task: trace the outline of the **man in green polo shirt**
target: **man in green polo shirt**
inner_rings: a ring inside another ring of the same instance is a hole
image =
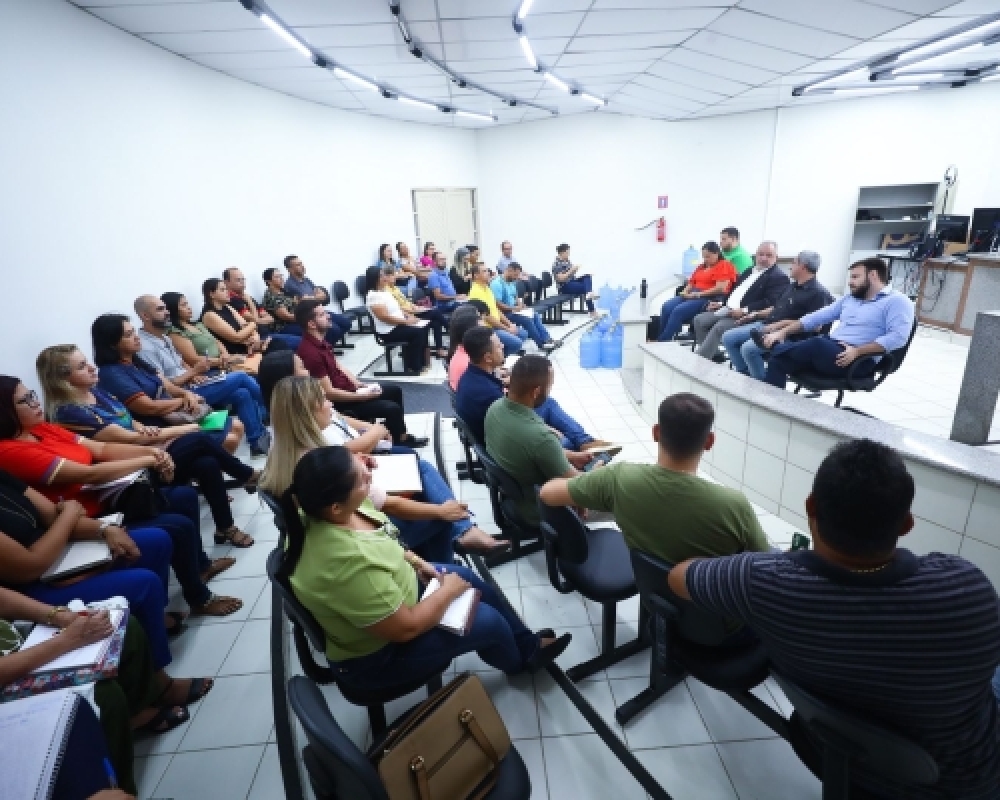
[[[747,551],[767,551],[768,543],[751,504],[741,492],[703,479],[696,474],[702,455],[713,446],[715,439],[711,429],[714,421],[714,409],[705,399],[690,393],[680,393],[665,398],[658,409],[658,422],[653,429],[653,437],[659,444],[657,464],[618,463],[571,479],[561,478],[551,480],[541,488],[541,501],[552,506],[572,505],[605,511],[612,511],[629,547],[644,551],[672,564],[694,557],[724,556]]]
[[[536,525],[540,520],[534,497],[534,486],[558,477],[569,478],[580,474],[578,470],[587,465],[594,456],[589,452],[572,452],[564,450],[556,433],[533,411],[548,398],[554,379],[554,371],[550,361],[542,355],[530,354],[522,357],[517,361],[511,371],[507,396],[496,400],[489,408],[485,417],[485,442],[487,451],[502,469],[514,477],[525,490],[527,498],[518,509],[527,521]]]
[[[720,242],[723,258],[733,264],[737,272],[741,274],[753,266],[753,259],[751,255],[740,243],[740,237],[739,230],[735,227],[730,226],[723,229],[720,234]]]

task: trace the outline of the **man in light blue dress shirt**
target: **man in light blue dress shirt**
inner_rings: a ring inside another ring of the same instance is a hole
[[[866,358],[856,369],[855,376],[860,378],[871,376],[882,354],[903,347],[909,339],[914,322],[914,307],[909,298],[888,286],[888,268],[881,258],[869,258],[851,265],[848,278],[849,293],[830,305],[796,320],[784,320],[765,327],[763,344],[771,350],[765,381],[779,388],[784,388],[789,374],[807,370],[831,378],[846,376],[848,369],[857,359]],[[799,332],[815,330],[839,320],[840,324],[831,334],[794,342],[784,341],[790,336]]]
[[[539,349],[548,352],[559,346],[551,337],[538,313],[524,304],[517,294],[517,282],[521,274],[521,266],[515,261],[511,260],[507,264],[503,272],[491,281],[490,288],[500,310],[509,321],[525,330]]]

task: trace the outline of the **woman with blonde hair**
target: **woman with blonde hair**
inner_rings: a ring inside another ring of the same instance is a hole
[[[275,385],[271,400],[271,409],[274,440],[260,487],[279,498],[291,484],[296,465],[306,452],[330,445],[342,445],[360,456],[369,469],[377,467],[377,461],[368,455],[378,441],[385,441],[386,431],[378,425],[362,431],[363,424],[340,416],[326,398],[318,381],[310,377],[289,376],[282,379]],[[371,499],[376,508],[388,515],[400,531],[402,540],[413,550],[428,560],[451,563],[455,547],[464,552],[492,553],[509,547],[473,525],[466,506],[457,502],[446,482],[430,463],[417,458],[423,491],[413,499],[390,495],[372,486]],[[407,448],[392,447],[392,453],[414,453]]]

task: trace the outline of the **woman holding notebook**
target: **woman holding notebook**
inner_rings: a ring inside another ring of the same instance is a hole
[[[174,679],[155,664],[142,626],[131,616],[127,622],[116,677],[95,682],[93,699],[100,710],[100,720],[110,756],[120,787],[130,793],[136,793],[133,765],[133,731],[164,733],[191,719],[186,706],[198,701],[210,691],[214,683],[211,678]],[[20,680],[65,654],[109,638],[115,630],[107,611],[88,614],[77,614],[63,607],[53,607],[22,596],[16,592],[0,588],[0,626],[9,637],[12,629],[4,620],[23,620],[59,629],[59,634],[30,647],[16,649],[5,654],[0,650],[0,688]]]
[[[340,416],[325,397],[318,381],[308,376],[291,376],[278,381],[271,395],[271,409],[274,439],[260,486],[277,497],[287,489],[297,462],[308,451],[331,444],[343,445],[348,450],[361,455],[368,455],[388,433],[380,426],[372,426],[361,432],[351,425],[363,425]],[[417,463],[423,491],[411,498],[387,494],[374,486],[372,496],[375,506],[391,518],[407,545],[427,559],[446,563],[452,561],[455,547],[464,551],[487,554],[509,547],[508,543],[496,540],[473,523],[466,508],[455,500],[453,493],[433,465],[418,458]],[[417,455],[410,449],[393,447],[389,453]]]
[[[358,689],[377,688],[400,682],[400,675],[408,678],[439,673],[455,656],[474,651],[491,666],[509,674],[539,669],[559,656],[570,643],[570,633],[557,638],[551,629],[535,633],[527,629],[505,600],[470,570],[450,564],[430,564],[399,543],[399,531],[370,501],[371,473],[363,461],[344,447],[322,447],[306,453],[295,467],[292,484],[281,497],[289,542],[276,578],[289,583],[299,601],[314,615],[326,633],[326,655],[338,671],[338,679]],[[471,605],[461,634],[438,627],[454,601],[471,589],[479,592],[479,603]],[[441,588],[425,597],[426,586],[436,579]]]

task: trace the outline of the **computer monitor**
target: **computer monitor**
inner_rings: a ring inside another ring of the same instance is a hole
[[[936,221],[936,231],[935,236],[941,241],[964,244],[968,241],[970,218],[969,216],[956,215],[946,215],[942,214],[937,216]]]
[[[971,225],[970,252],[988,252],[992,249],[1000,246],[1000,208],[974,209]]]

